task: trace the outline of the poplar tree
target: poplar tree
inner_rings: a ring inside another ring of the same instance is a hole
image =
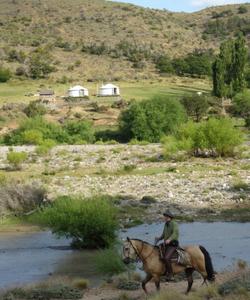
[[[235,42],[234,46],[233,61],[232,68],[233,90],[234,94],[238,93],[243,91],[244,88],[246,83],[245,78],[245,74],[244,74],[247,61],[247,51],[245,39],[241,33]]]
[[[247,54],[246,43],[244,38],[241,33],[235,41],[231,40],[227,41],[222,44],[220,48],[220,52],[212,66],[213,76],[213,92],[215,96],[220,97],[231,97],[240,92],[244,89],[245,83],[245,78],[244,73],[247,60]]]

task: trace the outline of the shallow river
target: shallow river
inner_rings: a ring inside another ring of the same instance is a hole
[[[49,232],[35,232],[37,233],[13,234],[0,234],[0,288],[23,283],[35,282],[53,275],[59,275],[73,277],[81,277],[88,278],[93,286],[101,282],[101,278],[94,269],[93,262],[95,255],[95,251],[74,251],[69,248],[70,241],[66,239],[58,239]],[[196,244],[203,245],[211,254],[215,269],[219,271],[233,265],[239,258],[250,263],[250,223],[227,223],[223,222],[207,223],[193,222],[195,223],[184,223],[180,224],[180,241],[181,245],[190,244]],[[147,241],[153,243],[155,236],[161,234],[163,224],[159,224],[144,225],[138,226],[121,233],[121,237],[139,238]]]

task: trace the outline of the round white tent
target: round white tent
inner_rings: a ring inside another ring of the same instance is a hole
[[[71,87],[68,91],[68,96],[71,97],[81,97],[88,96],[89,94],[88,89],[85,88],[79,85],[75,85],[77,86]]]
[[[98,97],[99,96],[109,96],[120,95],[120,92],[119,87],[112,84],[105,84],[107,85],[102,85],[99,89]]]

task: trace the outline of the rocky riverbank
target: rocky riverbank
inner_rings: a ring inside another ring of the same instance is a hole
[[[121,216],[126,224],[131,221],[135,223],[155,221],[164,209],[169,208],[182,219],[203,218],[207,220],[220,219],[239,220],[250,221],[249,199],[250,179],[250,148],[246,147],[244,154],[241,158],[225,159],[191,158],[185,161],[164,161],[162,157],[163,150],[160,144],[138,145],[122,145],[104,145],[58,146],[52,149],[50,153],[44,156],[37,155],[34,146],[26,146],[12,147],[13,151],[23,151],[28,153],[28,159],[23,165],[21,170],[15,171],[9,171],[9,165],[6,159],[6,155],[9,151],[8,147],[0,147],[0,160],[1,176],[6,176],[7,180],[23,182],[38,182],[47,189],[47,199],[52,200],[59,195],[82,194],[87,197],[98,194],[107,194],[118,198],[116,202],[121,209]]]

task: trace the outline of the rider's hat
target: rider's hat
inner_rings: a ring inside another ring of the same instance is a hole
[[[167,210],[162,214],[165,216],[167,216],[171,218],[174,218],[174,215],[168,210]]]

